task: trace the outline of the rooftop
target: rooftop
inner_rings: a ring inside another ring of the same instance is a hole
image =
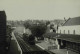
[[[44,37],[53,39],[56,38],[63,40],[70,41],[71,42],[80,43],[80,35],[68,34],[59,34],[52,32],[50,33],[46,33],[43,35]]]
[[[60,39],[72,42],[79,43],[80,43],[80,35],[76,35],[68,34],[61,34],[56,38]]]
[[[45,33],[43,36],[48,38],[52,38],[56,36],[57,34],[58,33],[50,32],[49,33]]]
[[[70,18],[62,25],[65,26],[69,26],[76,25],[80,25],[80,17],[73,17],[75,18]]]

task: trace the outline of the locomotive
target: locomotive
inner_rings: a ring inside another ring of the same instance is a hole
[[[25,33],[23,35],[23,40],[27,43],[31,45],[35,45],[35,38],[32,34],[30,35],[29,35]]]

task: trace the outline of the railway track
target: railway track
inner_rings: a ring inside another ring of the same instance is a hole
[[[15,36],[22,50],[23,54],[55,54],[53,53],[43,50],[37,46],[35,45],[30,45],[26,42],[18,35],[16,36]]]
[[[30,46],[26,44],[24,40],[17,36],[18,37],[16,37],[22,50],[24,52],[26,52],[33,51],[33,50]]]

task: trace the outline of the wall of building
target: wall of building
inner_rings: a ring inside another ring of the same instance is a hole
[[[63,26],[59,27],[58,32],[58,33],[65,34],[75,34],[80,35],[80,25],[75,25],[73,26]]]
[[[6,43],[6,15],[5,11],[0,11],[0,54],[5,54],[6,53],[5,49]]]

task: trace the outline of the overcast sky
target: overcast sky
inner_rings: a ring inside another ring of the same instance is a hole
[[[58,19],[64,19],[64,16],[67,20],[69,17],[75,17],[80,16],[80,0],[0,0],[0,10],[5,10],[6,11],[7,19],[10,20],[19,20],[34,19],[45,19],[43,20],[47,19],[51,20]]]

